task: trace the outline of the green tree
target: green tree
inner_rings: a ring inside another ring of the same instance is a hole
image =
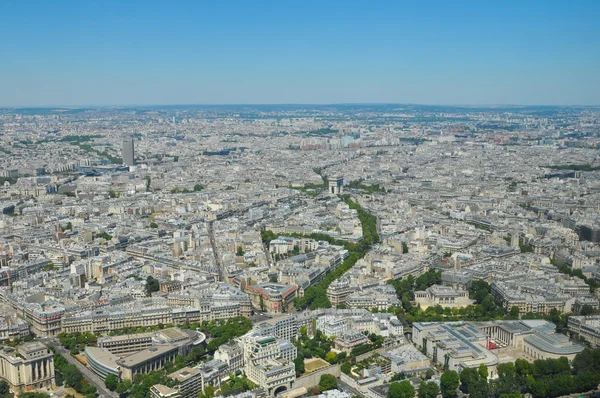
[[[126,379],[119,383],[116,389],[116,391],[117,393],[122,394],[131,389],[132,388],[132,384],[131,380],[127,379]]]
[[[304,356],[300,353],[299,353],[294,361],[296,376],[299,377],[303,374],[305,373],[305,371]]]
[[[149,226],[151,227],[149,228],[154,228],[154,229],[158,228],[158,224],[154,222],[151,222]]]
[[[338,357],[336,353],[331,351],[325,355],[325,360],[331,364],[336,364],[338,361]]]
[[[493,297],[489,294],[481,303],[481,305],[483,309],[484,314],[488,314],[492,316],[497,312],[497,307]]]
[[[548,397],[548,387],[549,387],[546,381],[542,380],[533,380],[530,385],[530,390],[534,397]]]
[[[460,388],[464,393],[469,394],[471,388],[479,379],[479,374],[476,369],[472,368],[464,368],[460,374],[459,379],[461,384]]]
[[[432,369],[428,369],[425,373],[425,380],[428,380],[432,378],[435,374],[435,373]]]
[[[238,246],[237,249],[236,255],[239,256],[244,256],[244,251],[242,246]]]
[[[508,315],[508,319],[515,320],[519,320],[520,310],[518,306],[512,306],[510,310]]]
[[[193,188],[194,193],[195,192],[198,192],[204,189],[204,186],[200,184],[195,184]]]
[[[147,296],[149,296],[154,292],[156,292],[160,290],[160,282],[156,279],[149,275],[146,281],[146,292]]]
[[[418,392],[418,398],[436,398],[438,395],[440,391],[438,386],[435,382],[431,381],[429,382],[422,382],[419,387]]]
[[[175,365],[177,368],[181,368],[185,366],[185,358],[183,355],[179,354],[175,357]]]
[[[460,383],[459,375],[456,371],[448,370],[443,373],[440,380],[440,389],[443,397],[445,398],[456,397],[458,388]]]
[[[402,242],[402,253],[405,254],[409,252],[409,249],[407,244],[405,243],[407,242]]]
[[[64,383],[64,379],[61,372],[57,369],[55,369],[55,384],[58,386],[62,386]]]
[[[482,363],[479,367],[478,370],[479,378],[486,381],[489,375],[488,369],[486,365]]]
[[[119,383],[118,380],[117,376],[113,374],[108,374],[105,379],[104,381],[105,385],[110,391],[114,391],[116,390]]]
[[[208,385],[204,390],[204,392],[202,393],[199,393],[199,397],[201,396],[200,394],[204,394],[202,395],[206,398],[213,398],[214,396],[214,388],[212,385]]]
[[[485,298],[489,296],[490,292],[490,285],[486,281],[480,280],[476,280],[471,282],[472,283],[469,289],[470,294],[470,298],[475,300],[476,304],[480,304]]]
[[[469,398],[488,398],[489,394],[489,385],[487,381],[487,380],[479,378],[475,383],[473,383],[470,387],[470,389]],[[496,394],[490,394],[493,396]]]
[[[391,383],[387,393],[387,398],[414,398],[415,394],[415,390],[410,381],[404,379],[403,381]]]
[[[350,363],[349,363],[346,362],[341,365],[341,371],[347,375],[351,375],[351,371],[352,367]]]
[[[10,391],[10,387],[6,381],[2,380],[0,380],[0,396],[1,398],[5,398],[9,396]]]
[[[515,365],[511,362],[498,364],[497,368],[498,378],[498,387],[500,394],[506,394],[511,393],[517,390],[516,376],[516,372]]]
[[[319,385],[318,385],[321,392],[334,389],[338,388],[337,387],[337,381],[336,377],[330,374],[322,374],[320,378]]]

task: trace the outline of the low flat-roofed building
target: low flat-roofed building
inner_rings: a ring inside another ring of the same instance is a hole
[[[532,334],[524,337],[524,352],[536,359],[548,359],[550,358],[557,359],[561,357],[566,357],[572,361],[578,353],[585,349],[582,345],[572,343],[567,336],[555,332],[555,324],[550,324],[545,327],[541,327],[534,329]]]
[[[500,361],[496,352],[488,347],[491,339],[500,345],[516,349],[535,359],[542,359],[566,357],[571,360],[585,348],[581,345],[571,342],[566,336],[556,333],[554,324],[544,320],[523,320],[521,321],[460,322],[447,322],[443,323],[429,322],[418,322],[413,325],[413,342],[428,353],[434,361],[448,366],[449,369],[460,371],[466,367],[474,368],[483,363],[489,368],[490,376],[494,376],[496,366]]]
[[[120,366],[121,374],[121,379],[128,379],[132,380],[136,373],[148,373],[154,370],[158,370],[163,368],[165,362],[169,361],[170,362],[174,361],[179,351],[178,346],[168,345],[163,345],[159,346],[154,346],[136,353],[127,357],[117,361],[117,365]]]
[[[144,333],[119,336],[111,336],[98,339],[98,347],[87,347],[84,354],[88,360],[90,368],[99,376],[104,378],[109,374],[114,374],[123,379],[132,379],[136,373],[146,373],[153,370],[160,369],[165,362],[174,360],[175,356],[180,354],[184,356],[188,354],[193,346],[203,344],[205,340],[205,334],[192,330],[185,330],[174,327],[151,333]]]
[[[152,386],[150,390],[150,394],[151,398],[182,398],[178,390],[173,388],[168,387],[160,384],[155,384],[157,385]]]
[[[391,360],[391,371],[395,373],[400,373],[402,372],[409,373],[410,371],[424,369],[430,367],[430,360],[412,344],[405,344],[387,352],[383,355]]]
[[[413,342],[431,357],[434,362],[447,366],[451,370],[459,371],[468,367],[474,368],[484,364],[488,367],[491,378],[495,373],[495,367],[499,363],[498,356],[485,348],[487,336],[471,325],[461,322],[448,322],[444,323],[428,322],[413,323]]]
[[[317,396],[317,398],[350,398],[350,394],[348,392],[337,390],[339,389],[335,389],[331,390],[325,391]]]
[[[113,354],[121,356],[137,352],[152,346],[152,333],[138,333],[140,334],[135,334],[116,336],[107,336],[98,338],[97,343],[97,347],[104,348],[111,352]]]
[[[102,378],[106,378],[109,374],[113,374],[118,377],[120,376],[119,366],[117,362],[121,357],[112,353],[106,348],[88,346],[85,349],[84,354],[87,360],[88,364],[92,371]]]

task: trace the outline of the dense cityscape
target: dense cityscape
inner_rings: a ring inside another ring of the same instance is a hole
[[[3,108],[0,117],[0,397],[78,397],[227,398],[299,397],[340,398],[529,397],[592,396],[600,385],[600,107],[511,106],[468,107],[391,105],[158,106],[87,108]]]

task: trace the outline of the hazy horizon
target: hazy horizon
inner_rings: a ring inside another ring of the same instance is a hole
[[[475,108],[500,108],[519,107],[526,108],[539,107],[550,108],[554,107],[561,108],[577,107],[586,108],[595,108],[600,107],[600,104],[519,104],[515,103],[495,104],[456,104],[434,103],[411,103],[389,102],[353,102],[343,103],[338,103],[194,103],[187,104],[183,103],[162,104],[158,103],[138,104],[87,104],[75,105],[53,104],[37,106],[25,105],[20,106],[0,105],[0,109],[74,109],[135,108],[148,107],[152,108],[159,107],[222,107],[265,106],[313,106],[317,107],[326,106],[404,106],[427,107]]]

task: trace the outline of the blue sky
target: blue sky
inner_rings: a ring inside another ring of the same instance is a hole
[[[439,104],[600,104],[600,1],[411,1],[184,1],[5,1],[0,1],[0,106],[112,105],[149,104],[338,103],[361,102]]]

